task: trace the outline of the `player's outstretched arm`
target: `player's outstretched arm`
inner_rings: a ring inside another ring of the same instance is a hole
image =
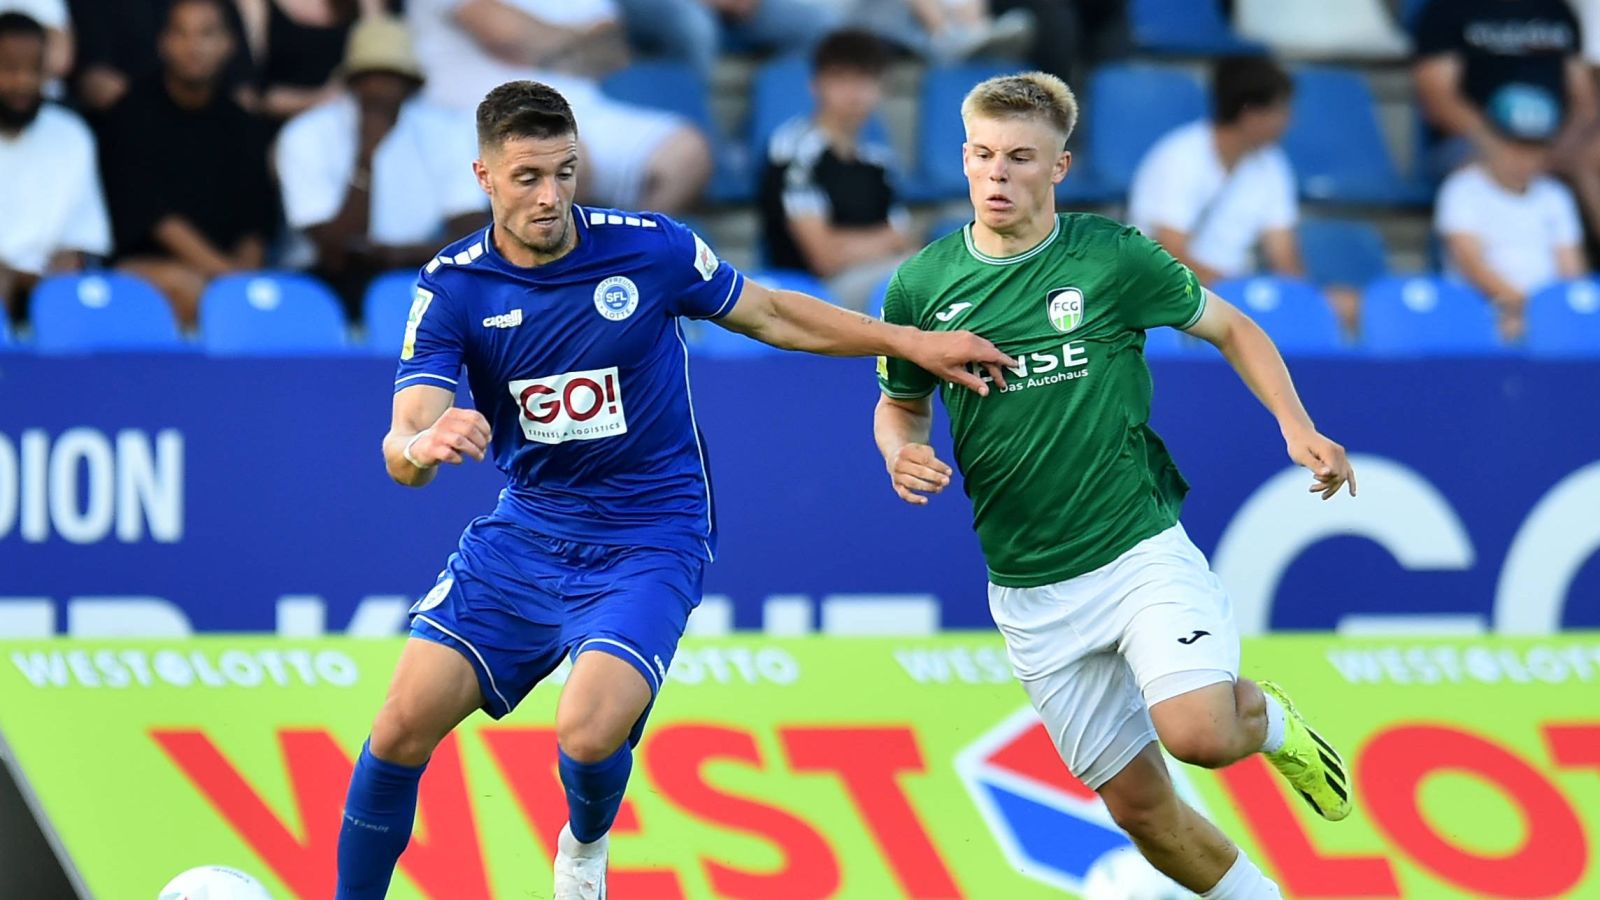
[[[411,385],[394,394],[391,428],[382,441],[387,470],[395,481],[405,486],[422,487],[431,481],[440,462],[459,464],[467,457],[482,461],[492,434],[489,424],[479,411],[453,407],[454,393],[447,389],[430,385]]]
[[[989,386],[968,367],[971,363],[981,366],[1003,387],[1002,367],[1019,365],[986,340],[968,332],[924,332],[914,328],[891,325],[796,291],[770,289],[748,279],[732,310],[716,323],[779,348],[836,356],[891,356],[910,361],[939,379],[962,385],[986,396]]]
[[[1186,331],[1217,347],[1260,401],[1277,419],[1291,460],[1311,470],[1315,478],[1309,490],[1329,500],[1347,482],[1352,496],[1356,494],[1355,476],[1343,447],[1318,432],[1299,398],[1281,354],[1266,333],[1251,318],[1207,289],[1205,308],[1199,320]]]
[[[912,399],[903,399],[880,395],[874,418],[874,434],[877,445],[884,458],[894,491],[904,500],[915,505],[925,505],[928,501],[927,494],[939,494],[949,483],[952,470],[948,465],[938,459],[929,443],[932,425],[932,396]]]

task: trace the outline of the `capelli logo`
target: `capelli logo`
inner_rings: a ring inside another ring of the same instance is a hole
[[[482,320],[482,325],[487,328],[510,328],[520,326],[523,322],[523,310],[519,308],[502,315],[487,317]]]

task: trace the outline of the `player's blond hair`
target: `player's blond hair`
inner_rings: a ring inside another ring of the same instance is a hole
[[[991,78],[973,87],[962,101],[961,112],[964,123],[969,124],[974,117],[1043,119],[1062,135],[1063,146],[1075,127],[1078,116],[1078,104],[1072,89],[1060,78],[1044,72],[1035,71]]]

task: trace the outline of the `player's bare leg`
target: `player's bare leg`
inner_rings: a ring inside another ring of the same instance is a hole
[[[603,900],[606,896],[607,834],[615,818],[633,763],[629,735],[652,700],[651,686],[633,665],[607,652],[590,650],[579,654],[561,696],[557,712],[557,738],[560,750],[560,772],[569,805],[569,821],[559,837],[554,871],[556,900]]]
[[[1130,763],[1099,788],[1099,793],[1116,823],[1123,829],[1151,864],[1197,895],[1216,887],[1239,857],[1239,850],[1218,829],[1178,797],[1157,744],[1148,744]]]
[[[339,841],[337,900],[380,900],[385,896],[395,866],[410,837],[414,822],[418,783],[433,749],[460,721],[484,703],[474,670],[458,650],[414,637],[406,643],[394,673],[387,696],[358,759],[347,795]]]
[[[649,160],[639,203],[640,208],[663,211],[670,214],[681,213],[694,205],[710,178],[713,166],[711,148],[706,138],[696,129],[685,127],[675,131],[663,141]]]
[[[1151,708],[1151,717],[1163,745],[1176,759],[1205,768],[1222,768],[1260,751],[1313,810],[1323,818],[1336,821],[1347,817],[1353,806],[1348,768],[1339,753],[1310,727],[1281,688],[1241,678],[1232,683],[1223,682],[1197,689],[1158,703]]]
[[[1150,713],[1163,746],[1179,761],[1206,768],[1222,768],[1261,750],[1267,734],[1267,715],[1264,694],[1255,682],[1241,678],[1236,681],[1215,683],[1160,702],[1151,707]]]

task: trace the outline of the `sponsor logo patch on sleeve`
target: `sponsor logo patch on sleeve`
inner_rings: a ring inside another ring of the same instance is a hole
[[[703,281],[710,281],[719,266],[719,259],[709,247],[696,233],[694,236],[695,250],[694,266],[699,273]]]
[[[434,296],[433,293],[419,286],[415,290],[414,300],[409,312],[407,322],[401,354],[401,360],[409,360],[413,358],[415,349],[415,343],[419,326],[424,315]]]

